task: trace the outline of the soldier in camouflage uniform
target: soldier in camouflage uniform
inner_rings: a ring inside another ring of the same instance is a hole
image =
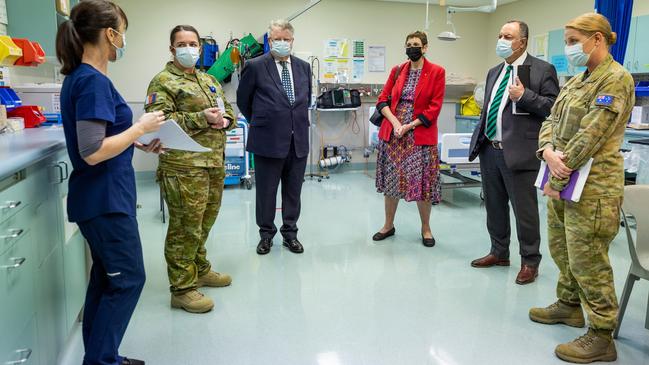
[[[635,102],[633,78],[621,65],[614,61],[607,49],[616,39],[605,17],[592,13],[580,16],[566,25],[566,54],[573,65],[587,66],[588,70],[572,78],[562,89],[549,116],[542,126],[539,141],[539,156],[548,162],[552,175],[544,190],[545,194],[551,197],[548,202],[548,236],[550,252],[560,271],[556,294],[559,300],[548,307],[531,309],[529,315],[533,321],[547,324],[562,323],[581,328],[585,324],[582,309],[588,314],[589,329],[586,334],[569,343],[560,345],[555,350],[556,355],[566,361],[581,363],[596,361],[615,361],[617,354],[611,334],[617,325],[618,305],[608,251],[609,245],[619,231],[620,209],[624,187],[623,158],[619,152],[626,125]],[[579,203],[558,200],[559,194],[566,187],[569,174],[586,163],[592,157],[594,161]]]
[[[230,285],[230,276],[212,271],[205,246],[206,240],[219,212],[225,179],[224,154],[227,131],[236,127],[234,111],[226,100],[220,84],[210,75],[194,69],[199,50],[199,34],[192,26],[178,26],[171,33],[171,50],[175,57],[174,61],[167,64],[164,70],[154,77],[149,86],[145,108],[147,112],[163,111],[167,119],[173,119],[198,143],[213,150],[205,153],[170,150],[160,156],[157,177],[169,209],[169,224],[165,244],[165,253],[172,296],[171,305],[193,313],[205,313],[213,308],[213,301],[196,290],[202,286],[220,287]],[[218,110],[219,103],[226,110]]]

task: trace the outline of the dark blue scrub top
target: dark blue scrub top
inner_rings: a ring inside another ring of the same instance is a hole
[[[136,191],[134,170],[132,166],[133,146],[113,158],[93,166],[87,164],[80,156],[76,130],[76,122],[82,120],[92,120],[105,121],[107,125],[106,137],[114,136],[132,127],[132,111],[107,77],[89,64],[82,64],[65,78],[60,95],[61,103],[61,113],[68,153],[74,168],[70,177],[67,205],[68,217],[71,222],[82,222],[105,214],[120,213],[136,216]]]

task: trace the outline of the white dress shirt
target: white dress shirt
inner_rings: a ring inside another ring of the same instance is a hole
[[[291,64],[291,57],[287,57],[289,58],[286,61],[286,67],[288,68],[290,79],[291,84],[293,92],[294,96],[295,94],[295,85],[294,85],[292,69]],[[275,57],[275,61],[278,72],[280,77],[280,82],[282,79],[282,72],[283,68],[280,62],[281,61],[276,58]]]
[[[502,96],[502,99],[497,116],[497,128],[496,135],[494,139],[496,141],[502,141],[502,115],[505,107],[509,99],[509,87],[506,88]],[[487,117],[489,114],[489,110],[497,93],[498,88],[506,73],[508,65],[506,61],[505,64],[500,73],[496,81],[493,86],[491,93],[491,97],[487,106],[487,110],[485,110]],[[529,53],[525,52],[511,64],[514,68],[524,63]],[[514,85],[514,70],[512,70],[509,77],[509,83]]]

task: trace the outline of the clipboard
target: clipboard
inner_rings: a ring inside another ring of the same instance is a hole
[[[511,85],[515,84],[516,77],[519,78],[522,85],[527,88],[531,83],[530,79],[531,65],[520,65],[513,68],[513,76],[511,80]],[[521,110],[517,110],[517,103],[513,102],[512,105],[512,114],[517,115],[529,115],[530,113]]]

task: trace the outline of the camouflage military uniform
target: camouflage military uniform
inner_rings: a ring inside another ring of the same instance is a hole
[[[619,230],[620,209],[624,186],[623,159],[619,151],[627,123],[635,101],[633,80],[630,74],[609,56],[590,74],[581,74],[574,77],[566,84],[557,98],[550,115],[542,125],[539,142],[539,158],[546,147],[551,147],[567,156],[565,163],[568,168],[578,169],[592,157],[594,161],[579,203],[552,200],[548,201],[548,227],[550,252],[560,271],[556,295],[561,301],[571,304],[581,304],[588,315],[591,328],[602,330],[614,330],[617,321],[618,305],[614,287],[613,274],[608,255],[609,245]],[[554,190],[562,191],[568,181],[552,177],[549,182]]]
[[[203,113],[206,108],[217,107],[217,98],[222,98],[226,110],[225,117],[231,121],[227,131],[236,127],[234,112],[230,104],[226,101],[220,84],[211,76],[205,73],[186,74],[171,63],[150,82],[145,108],[147,112],[164,111],[166,119],[173,119],[199,144],[212,149],[212,152],[200,153],[175,150],[171,150],[160,156],[157,178],[168,206],[170,218],[165,244],[165,256],[167,263],[171,292],[181,294],[197,287],[196,281],[199,275],[207,274],[212,268],[206,256],[205,242],[219,212],[225,177],[224,152],[226,139],[225,130],[211,129]]]

